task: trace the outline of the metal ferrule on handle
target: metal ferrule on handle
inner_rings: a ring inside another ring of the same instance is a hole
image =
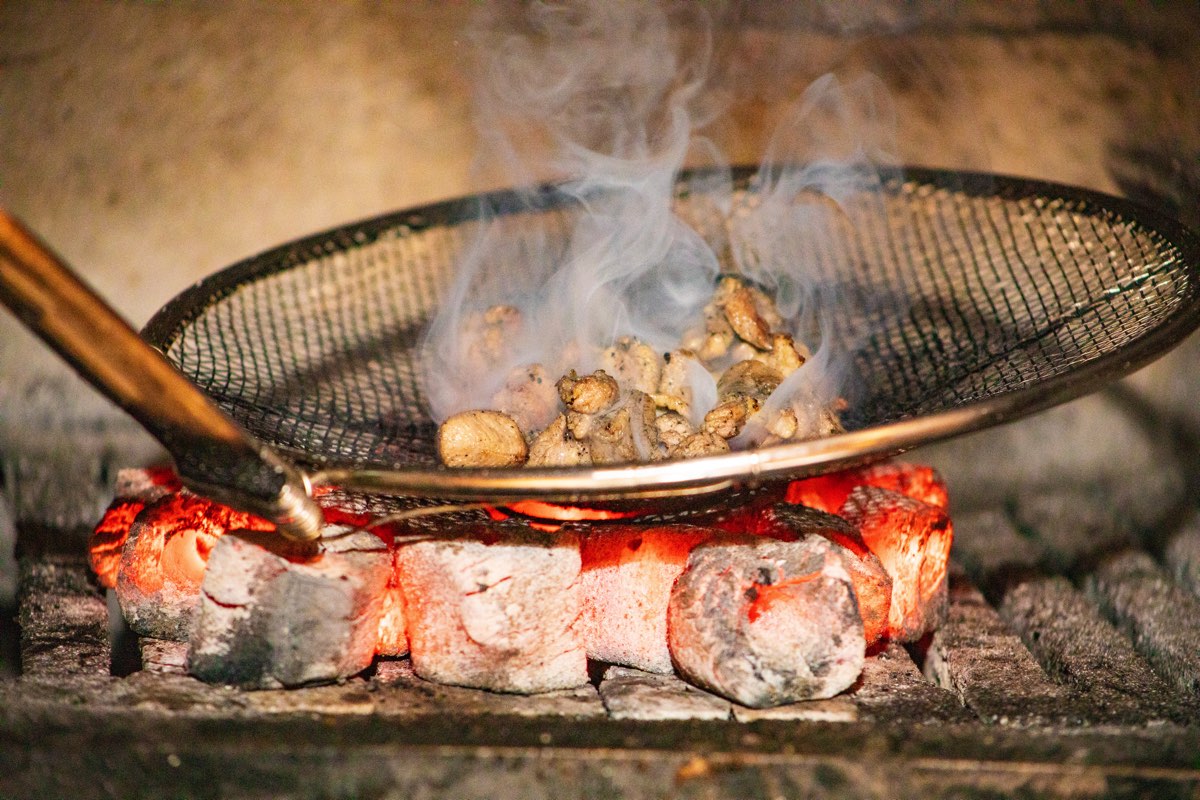
[[[206,496],[273,521],[282,535],[299,542],[319,539],[322,513],[311,497],[306,475],[245,432],[160,354],[29,231],[8,214],[0,210],[0,300],[95,387],[130,414],[167,448],[185,485]]]

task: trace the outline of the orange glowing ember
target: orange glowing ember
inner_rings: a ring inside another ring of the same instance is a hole
[[[115,588],[123,549],[135,517],[145,508],[145,503],[138,500],[118,500],[113,501],[89,538],[89,562],[101,585],[107,588]]]
[[[645,510],[629,510],[621,511],[577,505],[552,503],[543,501],[525,500],[509,504],[503,509],[485,505],[485,510],[492,519],[498,521],[509,519],[514,514],[528,518],[528,524],[536,530],[551,533],[558,531],[565,524],[571,522],[595,522],[631,519],[650,513]]]
[[[375,650],[376,654],[386,656],[403,656],[409,652],[405,602],[402,589],[399,585],[389,585],[385,590],[382,597],[382,611],[378,628],[378,637]]]
[[[894,462],[885,462],[862,468],[823,475],[790,483],[787,490],[786,501],[837,514],[853,490],[859,486],[872,486],[895,491],[939,508],[948,509],[948,494],[946,485],[936,470],[928,466]]]
[[[878,556],[893,581],[889,629],[890,638],[900,641],[913,641],[936,627],[945,608],[946,579],[953,533],[950,519],[944,510],[891,490],[865,486],[854,489],[842,510],[842,515],[858,527],[867,546]]]
[[[89,558],[91,566],[103,587],[115,588],[123,549],[136,516],[144,509],[147,503],[182,489],[179,479],[169,467],[153,467],[144,469],[122,470],[118,477],[118,488],[117,495],[89,538]]]
[[[123,577],[133,582],[142,593],[151,594],[162,589],[166,582],[178,587],[198,588],[211,550],[217,538],[232,529],[270,531],[275,527],[268,521],[191,494],[177,493],[163,498],[145,507],[136,517],[131,527],[138,526],[139,534],[123,555],[120,569]]]
[[[769,613],[776,607],[784,607],[793,600],[792,596],[796,587],[821,577],[823,573],[819,571],[791,577],[772,583],[754,583],[747,591],[747,599],[751,600],[747,608],[748,621],[754,623],[763,615]]]

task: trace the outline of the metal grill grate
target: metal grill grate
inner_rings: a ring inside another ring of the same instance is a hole
[[[912,170],[878,195],[852,201],[810,233],[811,269],[823,296],[837,299],[834,339],[847,345],[858,389],[846,421],[851,429],[859,429],[1009,396],[1008,416],[1046,404],[1040,393],[1049,382],[1069,381],[1123,369],[1127,349],[1158,337],[1156,348],[1172,343],[1195,324],[1197,245],[1186,229],[1121,201],[1063,187],[999,177]],[[420,333],[462,253],[479,233],[478,202],[467,200],[362,223],[278,249],[228,269],[173,301],[147,328],[146,336],[253,435],[309,463],[384,468],[434,465],[433,431],[421,390],[417,360]],[[486,198],[504,232],[517,247],[565,240],[575,208],[551,188],[533,197],[499,193]],[[681,193],[680,211],[703,217],[703,198]],[[748,172],[739,172],[739,203],[752,201]]]

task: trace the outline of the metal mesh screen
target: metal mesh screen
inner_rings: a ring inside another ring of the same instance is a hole
[[[847,343],[856,388],[846,422],[855,429],[945,410],[1007,393],[1029,392],[1047,380],[1113,355],[1194,303],[1196,292],[1194,238],[1165,219],[1148,223],[1138,209],[1115,199],[1040,183],[995,177],[912,170],[849,213],[831,216],[811,235],[812,270],[837,305],[834,335]],[[254,436],[309,463],[370,467],[434,466],[434,426],[426,412],[418,377],[419,336],[462,251],[479,232],[475,203],[461,201],[370,221],[279,248],[217,275],[171,302],[148,327],[145,335]],[[533,207],[495,195],[496,221],[519,247],[524,237],[565,237],[572,208],[549,189]],[[739,192],[746,192],[748,174],[741,173]],[[680,196],[681,210],[697,199]]]

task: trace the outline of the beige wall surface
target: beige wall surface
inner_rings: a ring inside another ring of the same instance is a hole
[[[359,218],[468,192],[496,183],[496,174],[471,170],[477,146],[463,26],[479,4],[474,2],[105,2],[23,1],[0,4],[0,203],[25,219],[138,326],[171,296],[214,270],[284,241]],[[925,26],[890,16],[878,30],[863,30],[859,19],[809,29],[794,17],[762,15],[739,28],[726,19],[715,33],[716,50],[728,68],[730,115],[712,130],[732,161],[756,160],[781,109],[822,71],[871,69],[890,87],[896,107],[898,156],[915,164],[997,170],[1122,192],[1137,169],[1113,154],[1141,149],[1153,162],[1144,181],[1181,185],[1170,158],[1196,159],[1200,120],[1192,49],[1179,50],[1178,36],[1161,41],[1088,33],[1086,20],[1067,19],[1040,30],[1034,10],[1046,4],[1015,3],[1012,18],[985,11],[990,4],[964,4],[976,17],[941,12],[955,4],[928,3],[939,11]],[[67,377],[53,356],[0,313],[0,449],[13,453],[67,417],[120,418]],[[1072,15],[1080,4],[1062,3]]]

